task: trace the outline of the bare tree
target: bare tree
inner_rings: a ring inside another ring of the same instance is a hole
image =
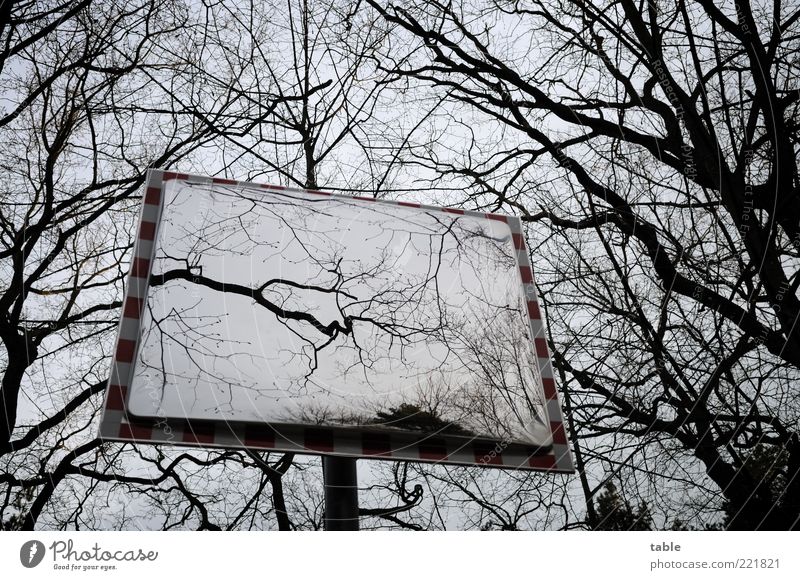
[[[410,529],[604,527],[610,506],[622,505],[658,527],[668,527],[680,507],[683,522],[699,528],[717,522],[734,529],[796,529],[800,516],[798,406],[793,388],[800,363],[800,196],[798,192],[798,33],[800,14],[786,3],[721,6],[708,2],[588,4],[584,2],[346,3],[327,2],[201,3],[202,11],[176,2],[5,2],[0,13],[0,132],[2,136],[0,206],[0,371],[0,520],[8,527],[97,528],[320,529],[323,515],[318,464],[290,456],[99,443],[94,425],[104,389],[145,169],[155,167],[381,195],[400,188],[444,205],[515,212],[527,223],[579,470],[577,479],[403,464],[375,464],[362,494],[366,526]],[[454,403],[433,386],[422,396],[431,422]],[[477,340],[474,353],[494,352],[500,367],[521,356],[494,340],[488,350]],[[376,409],[376,417],[407,421],[409,408]],[[488,365],[486,381],[503,379]]]
[[[468,187],[467,205],[514,211],[528,222],[537,248],[538,280],[544,291],[557,366],[561,372],[576,436],[589,526],[597,523],[592,499],[610,475],[623,473],[639,494],[666,511],[675,510],[682,489],[697,501],[698,522],[725,503],[730,529],[790,529],[800,523],[798,411],[794,389],[800,363],[800,231],[800,201],[798,175],[798,30],[800,14],[792,5],[743,2],[722,6],[706,1],[665,3],[505,2],[390,4],[369,0],[406,41],[407,50],[384,54],[383,67],[400,81],[434,93],[450,92],[449,121],[460,130],[465,146],[457,151],[422,143],[413,162],[436,185]],[[760,445],[773,450],[779,487],[744,467]]]
[[[321,526],[321,492],[311,463],[286,455],[181,450],[102,443],[95,438],[97,413],[100,409],[146,169],[156,167],[237,175],[311,186],[345,176],[362,188],[379,174],[359,171],[365,147],[359,143],[381,90],[366,59],[381,37],[366,19],[331,5],[240,3],[210,3],[199,12],[180,2],[4,3],[0,79],[5,99],[0,110],[0,131],[6,144],[0,156],[3,175],[0,267],[3,273],[0,366],[3,375],[0,404],[0,519],[6,527],[95,528],[143,527],[220,529],[277,527],[281,530]],[[378,518],[397,518],[398,510],[376,511],[366,512]]]
[[[103,482],[123,480],[130,484],[155,485],[152,478],[123,477],[108,472],[108,462],[125,462],[132,450],[102,446],[94,437],[94,420],[107,374],[106,356],[111,347],[138,204],[138,194],[149,166],[167,167],[192,154],[219,135],[238,128],[225,118],[223,108],[205,107],[206,123],[197,123],[196,116],[181,108],[162,87],[181,78],[183,64],[175,32],[202,29],[202,23],[188,22],[188,11],[178,3],[105,4],[7,3],[10,15],[3,32],[2,75],[4,102],[0,126],[6,146],[0,156],[3,174],[1,266],[3,273],[0,332],[4,347],[0,354],[3,376],[0,403],[0,449],[3,456],[3,519],[29,529],[54,503],[50,503],[58,487],[70,497],[67,486],[75,486],[78,503],[66,502],[61,514],[50,514],[49,525],[86,525],[86,502]],[[175,475],[174,466],[165,468],[168,475]]]

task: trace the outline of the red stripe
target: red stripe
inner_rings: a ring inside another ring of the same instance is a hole
[[[542,384],[544,393],[546,400],[553,400],[557,398],[556,388],[554,379],[550,378],[542,378]]]
[[[239,183],[235,180],[228,179],[224,178],[213,178],[211,182],[215,184],[228,185],[236,185]]]
[[[516,250],[521,250],[525,249],[525,243],[523,234],[512,233],[512,237],[514,245]]]
[[[563,422],[557,421],[552,421],[550,422],[553,440],[554,444],[560,444],[567,445],[567,440]]]
[[[507,216],[503,215],[488,213],[487,212],[486,217],[489,219],[500,221],[507,223]]]
[[[150,205],[158,205],[160,201],[161,195],[161,187],[148,187],[145,194],[144,203]]]
[[[520,272],[523,283],[533,283],[533,277],[532,272],[530,267],[526,266],[520,266]]]
[[[480,464],[503,465],[502,454],[502,449],[498,449],[499,446],[494,446],[490,444],[478,443],[473,444],[475,463]]]
[[[421,208],[421,204],[412,202],[406,202],[400,201],[396,203],[398,204],[396,205],[403,206],[417,208]]]
[[[206,443],[210,444],[214,442],[215,428],[213,423],[191,423],[187,421],[184,427],[183,438],[183,442],[196,443]]]
[[[143,258],[134,258],[132,262],[131,273],[131,277],[138,277],[142,278],[147,277],[149,273],[150,263],[149,259]]]
[[[334,449],[333,434],[332,430],[322,429],[307,429],[305,433],[305,439],[304,448],[322,452],[332,452]]]
[[[153,222],[148,222],[142,221],[139,234],[139,239],[146,240],[153,240],[155,236],[155,230],[156,224]]]
[[[460,215],[464,215],[465,211],[460,209],[452,208],[443,208],[443,211]]]
[[[123,317],[130,318],[139,319],[141,315],[143,303],[143,299],[134,297],[128,297],[126,301],[123,313]]]
[[[132,362],[135,353],[136,341],[125,339],[119,339],[116,354],[116,361],[121,362],[128,363]]]
[[[541,319],[541,313],[539,307],[538,302],[534,301],[528,301],[527,304],[529,316],[532,319]]]
[[[281,190],[285,190],[286,188],[285,186],[277,185],[262,184],[260,187],[262,188],[269,189]]]
[[[375,201],[375,198],[371,197],[368,197],[354,196],[353,199],[364,201],[368,201],[373,202]]]
[[[249,447],[268,448],[275,448],[275,433],[271,428],[263,426],[247,425],[245,432],[245,445]]]
[[[540,456],[534,456],[529,459],[528,463],[530,467],[538,468],[543,469],[552,469],[556,467],[556,461],[554,455],[542,455]]]
[[[548,352],[546,342],[544,338],[535,338],[534,341],[535,345],[536,353],[539,358],[548,358]]]
[[[372,433],[362,433],[362,452],[366,455],[379,455],[390,456],[392,451],[391,444],[391,439],[389,435]]]
[[[111,384],[108,388],[106,403],[106,409],[111,410],[120,411],[124,410],[124,404],[127,387],[125,386]]]
[[[139,440],[149,440],[152,436],[152,427],[128,423],[124,423],[120,425],[119,434],[119,438]]]
[[[165,181],[173,179],[183,180],[188,179],[188,174],[171,172],[165,172],[163,176],[163,180]]]
[[[421,459],[434,460],[444,460],[448,456],[446,444],[443,440],[435,439],[429,439],[419,444],[419,455]]]

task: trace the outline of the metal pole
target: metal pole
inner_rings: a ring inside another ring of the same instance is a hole
[[[322,458],[325,493],[325,504],[324,527],[325,531],[359,531],[357,476],[356,459],[343,457],[329,456],[323,456]]]

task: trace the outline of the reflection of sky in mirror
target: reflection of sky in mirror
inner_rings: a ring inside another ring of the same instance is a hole
[[[507,223],[436,211],[296,192],[272,192],[240,186],[203,185],[172,181],[166,187],[165,207],[159,229],[143,332],[129,402],[133,414],[279,423],[305,423],[413,430],[437,430],[445,434],[481,436],[537,444],[546,436],[542,407],[514,247]]]

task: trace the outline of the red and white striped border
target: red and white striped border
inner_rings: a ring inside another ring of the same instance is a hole
[[[148,175],[114,354],[99,435],[103,440],[229,448],[240,448],[457,464],[559,472],[574,472],[569,444],[561,411],[534,278],[520,219],[514,216],[424,205],[416,203],[337,195],[328,192],[259,184],[150,169]],[[553,445],[543,448],[536,448],[496,441],[428,434],[421,440],[405,433],[391,433],[347,427],[330,427],[236,423],[221,421],[199,421],[173,418],[147,419],[133,417],[126,410],[127,395],[137,351],[158,226],[163,209],[165,183],[174,179],[200,184],[236,185],[275,191],[293,191],[428,210],[501,221],[509,225],[517,254],[522,287],[527,303],[534,349],[542,382]]]

